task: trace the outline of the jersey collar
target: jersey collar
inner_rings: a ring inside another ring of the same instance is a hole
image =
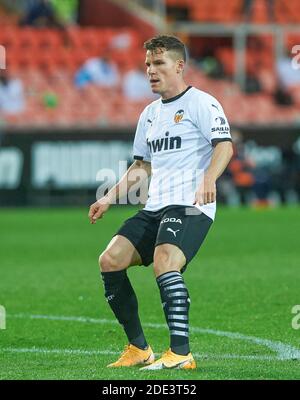
[[[163,104],[164,104],[172,102],[178,99],[184,95],[188,90],[192,88],[192,86],[188,86],[184,91],[177,95],[171,98],[163,100],[162,98],[161,100]]]

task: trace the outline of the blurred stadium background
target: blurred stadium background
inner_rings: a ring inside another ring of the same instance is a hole
[[[298,203],[300,199],[300,4],[298,0],[229,0],[225,2],[210,0],[61,0],[0,0],[0,41],[2,58],[7,64],[0,71],[0,206],[86,205],[94,200],[97,186],[96,173],[102,168],[110,168],[118,172],[118,160],[131,160],[131,146],[138,117],[144,106],[153,100],[145,77],[143,41],[157,33],[175,34],[186,43],[189,53],[189,64],[186,74],[186,82],[214,95],[222,104],[232,127],[236,153],[227,171],[219,182],[219,201],[229,205],[249,204],[258,207]]]
[[[176,34],[187,44],[189,55],[186,82],[212,94],[221,102],[230,121],[236,153],[218,184],[219,218],[201,250],[193,260],[185,277],[193,303],[191,310],[191,343],[199,368],[188,375],[188,379],[300,379],[299,314],[292,329],[292,307],[299,303],[299,237],[300,165],[300,4],[299,0],[59,0],[0,0],[0,305],[5,307],[7,315],[6,330],[0,330],[0,379],[185,379],[175,370],[141,376],[138,369],[114,372],[106,370],[106,365],[114,360],[125,342],[122,330],[117,326],[104,298],[97,265],[98,256],[123,221],[134,213],[134,207],[114,207],[96,227],[89,224],[87,216],[89,205],[95,201],[96,191],[101,182],[96,180],[97,172],[103,168],[113,170],[119,176],[119,161],[132,162],[132,143],[139,113],[153,98],[145,74],[143,42],[157,33]],[[151,344],[157,353],[165,351],[168,340],[159,295],[151,268],[132,268],[129,274],[138,297],[141,317]]]

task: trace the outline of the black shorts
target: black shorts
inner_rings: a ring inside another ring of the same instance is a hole
[[[157,245],[167,243],[175,245],[181,249],[184,254],[186,259],[186,264],[182,269],[182,273],[188,264],[196,254],[205,238],[211,225],[213,220],[200,211],[195,207],[182,206],[178,205],[171,205],[156,211],[151,211],[141,210],[131,218],[127,219],[116,234],[126,237],[134,246],[140,255],[144,266],[150,265],[153,261],[154,250]]]

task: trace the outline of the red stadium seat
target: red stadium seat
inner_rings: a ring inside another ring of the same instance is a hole
[[[38,48],[39,41],[40,37],[42,37],[43,33],[36,29],[31,28],[27,28],[23,29],[19,29],[15,31],[19,37],[20,48],[29,48],[33,50],[33,51]]]
[[[56,49],[62,46],[63,46],[62,35],[63,34],[59,31],[51,29],[43,29],[38,36],[38,44],[41,49]]]
[[[221,62],[222,63],[226,73],[229,76],[233,76],[235,72],[235,58],[234,53],[232,48],[226,47],[220,47],[216,52],[216,56]]]
[[[269,18],[267,8],[265,1],[266,0],[255,0],[253,5],[252,14],[252,19],[251,17],[252,22],[262,24],[267,23],[269,22]]]

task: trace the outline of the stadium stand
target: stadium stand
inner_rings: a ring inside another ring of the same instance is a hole
[[[112,125],[119,126],[131,124],[135,126],[139,113],[149,100],[129,102],[122,94],[121,84],[115,89],[107,89],[91,85],[83,91],[76,89],[73,83],[75,71],[88,59],[103,54],[108,47],[112,58],[117,65],[122,77],[128,71],[137,67],[144,59],[144,51],[142,47],[142,34],[133,28],[111,28],[70,26],[66,31],[45,28],[39,29],[18,26],[14,15],[6,16],[2,13],[0,19],[3,24],[0,33],[0,44],[6,48],[7,64],[11,74],[21,79],[25,87],[26,99],[26,108],[24,112],[14,115],[0,115],[4,122],[13,126],[41,126],[49,124],[53,126],[75,126],[87,124],[91,126]],[[246,74],[258,81],[260,86],[256,93],[246,94],[232,81],[235,71],[235,55],[232,46],[221,45],[217,47],[214,55],[223,66],[225,78],[216,80],[206,75],[192,59],[187,72],[189,82],[219,98],[233,124],[268,124],[284,123],[291,124],[299,119],[299,109],[300,103],[299,86],[291,88],[290,92],[294,103],[288,107],[277,105],[273,98],[277,87],[277,79],[274,62],[274,41],[271,35],[261,35],[256,38],[257,45],[248,44],[246,59]],[[225,8],[218,2],[213,3],[214,11],[209,0],[167,0],[167,7],[187,7],[191,21],[227,23],[241,21],[243,17],[241,0],[229,0]],[[275,5],[275,16],[278,23],[300,21],[300,3],[296,1],[284,1],[276,0]],[[255,0],[253,4],[252,19],[254,23],[265,23],[266,2],[262,0]],[[300,34],[291,34],[286,37],[286,44],[290,49],[293,44],[300,43]]]
[[[226,8],[223,2],[213,2],[209,0],[166,0],[166,3],[169,8],[183,10],[187,10],[188,19],[192,21],[205,22],[216,22],[229,23],[240,22],[245,19],[243,12],[243,0],[226,0]],[[300,22],[300,4],[298,0],[274,0],[274,22],[282,24],[280,23]],[[247,19],[249,22],[263,24],[269,21],[268,8],[267,0],[253,0],[251,15]]]

